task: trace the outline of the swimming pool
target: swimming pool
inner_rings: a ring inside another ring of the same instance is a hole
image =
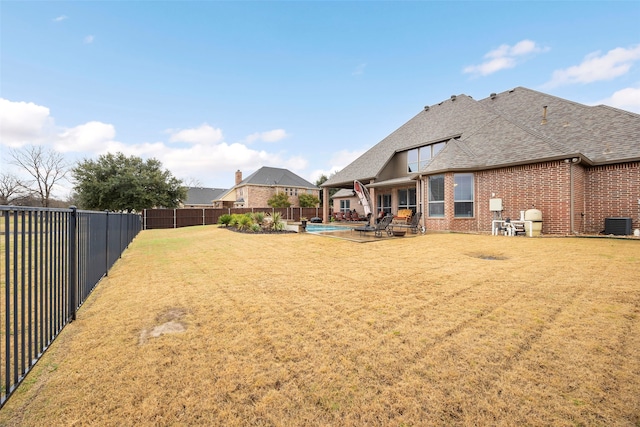
[[[338,231],[352,231],[352,227],[346,226],[339,226],[327,224],[307,224],[306,229],[307,232],[312,233],[333,232]]]

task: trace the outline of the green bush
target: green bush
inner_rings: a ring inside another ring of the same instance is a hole
[[[265,218],[266,214],[265,212],[256,212],[252,214],[254,222],[259,225],[262,226],[263,223]]]
[[[311,194],[301,194],[298,196],[300,207],[315,207],[320,204],[320,199],[317,197]]]
[[[291,206],[291,202],[289,202],[288,194],[284,193],[278,193],[274,195],[267,201],[268,206],[275,208],[287,208]]]
[[[285,229],[285,225],[286,225],[284,221],[282,221],[282,217],[281,213],[277,212],[274,212],[272,216],[273,222],[272,220],[272,224],[273,230],[277,231],[281,231]]]
[[[250,213],[246,213],[248,214],[239,215],[239,216],[236,227],[240,230],[245,230],[251,227],[251,226],[254,222],[252,217]]]
[[[217,223],[221,225],[229,226],[232,219],[232,215],[228,214],[224,214],[220,216]]]

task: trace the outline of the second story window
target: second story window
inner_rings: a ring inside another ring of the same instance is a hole
[[[407,153],[407,173],[416,173],[425,168],[428,163],[442,150],[446,144],[444,141],[409,150]]]

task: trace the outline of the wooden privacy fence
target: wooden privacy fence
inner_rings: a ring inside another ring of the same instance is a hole
[[[194,208],[172,209],[145,209],[143,212],[143,229],[154,229],[175,228],[200,225],[210,225],[217,224],[220,217],[225,214],[242,214],[250,212],[264,212],[270,214],[277,212],[281,214],[283,219],[290,221],[300,221],[300,218],[305,217],[309,220],[315,217],[321,217],[322,213],[322,208],[302,208],[298,207],[282,208],[275,208],[267,207],[265,208]]]

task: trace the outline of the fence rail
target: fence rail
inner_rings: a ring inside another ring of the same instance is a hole
[[[264,208],[192,208],[170,209],[145,209],[143,212],[143,229],[150,229],[176,228],[199,225],[210,225],[217,224],[219,217],[225,214],[241,214],[249,212],[261,212],[272,213],[279,212],[285,220],[294,221],[298,221],[303,217],[310,219],[314,217],[322,217],[322,208],[303,208],[299,207],[281,208],[275,208],[268,207]]]
[[[66,324],[75,319],[76,311],[142,228],[141,215],[131,214],[83,211],[75,209],[58,209],[0,206],[0,346],[0,406],[1,408]]]

